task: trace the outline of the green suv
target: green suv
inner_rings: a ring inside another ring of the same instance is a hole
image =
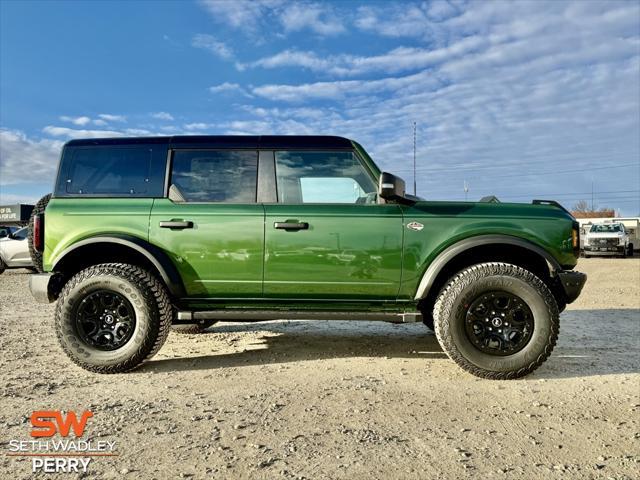
[[[421,321],[434,330],[444,351],[462,368],[480,377],[499,379],[522,377],[537,368],[550,354],[558,337],[560,312],[579,295],[587,276],[573,271],[579,252],[578,223],[557,202],[533,200],[533,204],[509,204],[426,201],[406,194],[403,180],[380,170],[360,145],[346,138],[326,136],[177,136],[173,137],[72,140],[63,147],[54,193],[37,204],[31,221],[32,258],[42,273],[30,276],[30,289],[39,302],[57,302],[54,327],[63,350],[78,365],[93,372],[110,373],[129,371],[154,355],[165,341],[171,325],[197,332],[219,321],[254,321],[278,319],[351,319],[408,322]]]

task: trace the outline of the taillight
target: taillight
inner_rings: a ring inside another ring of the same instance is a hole
[[[580,235],[579,224],[575,223],[574,223],[572,231],[572,245],[573,249],[575,252],[579,252],[580,246]]]
[[[33,232],[33,246],[35,250],[41,252],[44,248],[44,214],[39,214],[34,217]]]

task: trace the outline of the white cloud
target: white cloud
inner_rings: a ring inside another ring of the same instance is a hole
[[[75,125],[82,126],[89,124],[91,122],[91,118],[87,116],[80,116],[76,117],[66,116],[62,116],[61,115],[60,120],[72,123]]]
[[[193,122],[195,123],[184,124],[184,129],[188,131],[198,131],[207,130],[215,127],[215,125],[201,122]]]
[[[347,32],[342,20],[335,8],[325,3],[278,0],[237,0],[231,1],[209,0],[201,0],[199,2],[215,22],[224,24],[230,27],[241,31],[255,39],[262,40],[262,36],[269,33],[274,36],[288,33],[308,30],[318,35],[331,36]],[[277,24],[281,25],[281,30]]]
[[[126,122],[126,117],[122,115],[106,114],[103,113],[98,115],[99,118],[105,121],[110,122]]]
[[[216,21],[223,22],[234,28],[240,29],[245,31],[254,32],[257,30],[263,18],[269,15],[272,10],[284,4],[283,0],[237,0],[231,1],[209,0],[200,0],[199,2],[211,16]]]
[[[344,76],[353,76],[375,72],[394,73],[410,70],[422,69],[458,58],[486,47],[490,42],[485,38],[478,36],[469,36],[450,45],[434,49],[411,47],[398,47],[384,54],[371,56],[335,55],[321,57],[313,52],[305,52],[293,50],[286,50],[250,63],[237,65],[242,69],[260,67],[268,69],[286,67],[300,67],[327,75]]]
[[[246,90],[236,83],[225,82],[221,84],[209,87],[209,92],[214,94],[225,93],[237,92],[242,94],[246,96],[250,96],[246,91]]]
[[[232,59],[234,56],[233,51],[223,42],[219,41],[211,35],[207,34],[196,34],[192,40],[192,46],[198,48],[204,49],[216,56],[222,59],[227,60]]]
[[[80,138],[94,138],[117,137],[126,135],[122,132],[113,130],[99,130],[77,129],[55,126],[47,126],[43,128],[43,132],[54,137],[65,137],[69,139]]]
[[[292,3],[281,12],[280,21],[284,28],[285,32],[294,32],[308,29],[320,35],[336,35],[347,31],[335,12],[328,8],[326,4],[304,3]]]
[[[156,119],[169,121],[173,121],[175,119],[174,118],[171,114],[167,112],[162,111],[160,112],[152,113],[151,116],[152,117]]]
[[[58,140],[44,139],[36,140],[28,138],[25,133],[16,130],[0,129],[0,184],[4,185],[32,183],[36,174],[39,181],[46,182],[53,179],[55,173],[63,142]],[[4,201],[11,201],[8,196],[3,195]],[[23,199],[15,197],[21,202]]]

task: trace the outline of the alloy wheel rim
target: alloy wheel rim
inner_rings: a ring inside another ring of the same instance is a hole
[[[100,350],[109,351],[118,349],[125,345],[132,337],[136,325],[135,312],[130,302],[120,294],[109,290],[99,290],[89,294],[81,300],[76,312],[76,325],[80,338],[86,343]]]
[[[534,316],[529,306],[519,296],[503,291],[484,292],[466,306],[465,332],[472,345],[480,351],[493,355],[506,356],[514,354],[522,350],[529,342],[532,336],[534,327]]]

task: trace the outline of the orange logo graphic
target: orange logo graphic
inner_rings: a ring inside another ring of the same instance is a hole
[[[65,418],[61,411],[34,411],[30,418],[31,423],[33,428],[31,434],[32,437],[51,437],[57,433],[66,438],[72,428],[76,437],[80,437],[83,435],[88,419],[94,415],[89,411],[84,411],[79,421],[74,411],[69,411]]]

